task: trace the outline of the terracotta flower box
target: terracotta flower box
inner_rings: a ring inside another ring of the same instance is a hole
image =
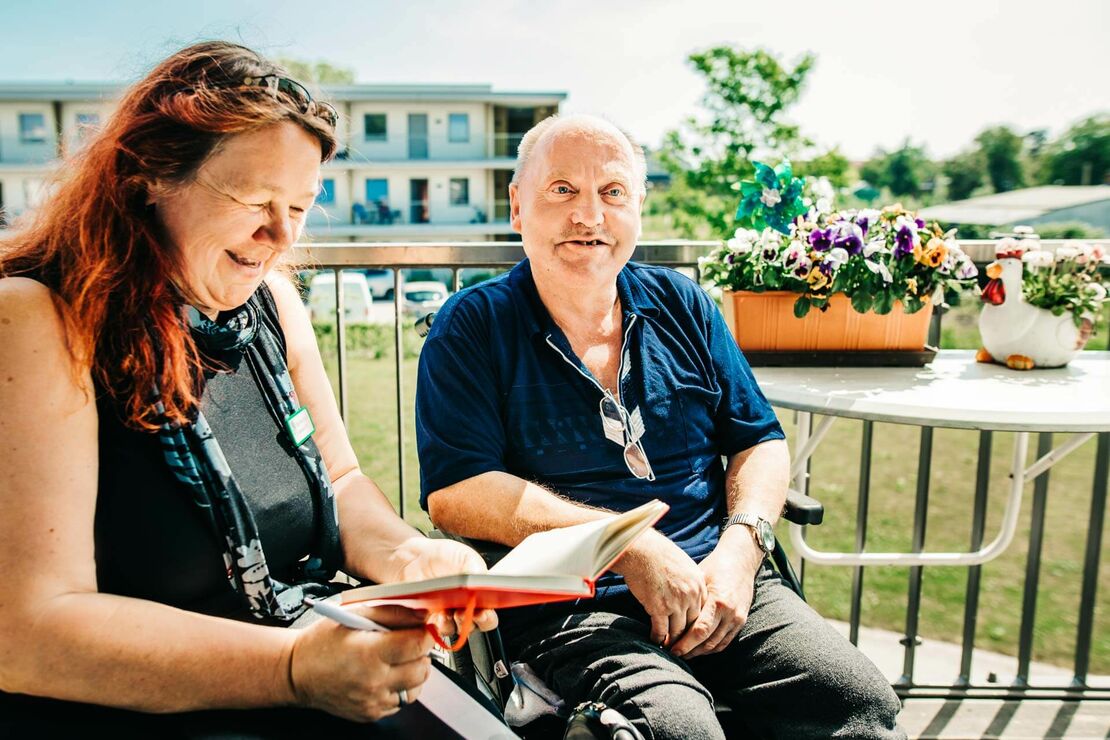
[[[900,302],[895,302],[892,312],[882,315],[872,312],[861,314],[853,309],[849,299],[843,294],[831,295],[827,311],[811,310],[802,318],[795,317],[793,308],[799,294],[787,291],[723,291],[723,312],[727,323],[741,349],[747,354],[773,352],[827,352],[838,353],[886,351],[919,352],[925,350],[933,305],[927,302],[924,308],[912,314],[905,313]]]

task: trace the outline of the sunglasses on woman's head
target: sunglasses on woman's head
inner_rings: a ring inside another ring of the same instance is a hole
[[[293,102],[301,113],[323,119],[333,130],[338,122],[338,112],[330,103],[315,101],[307,89],[297,81],[274,74],[258,77],[247,77],[243,79],[242,84],[247,87],[261,87],[267,89],[275,98],[281,93]]]

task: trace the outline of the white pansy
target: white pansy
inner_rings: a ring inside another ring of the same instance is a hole
[[[735,238],[727,240],[726,245],[728,246],[729,250],[736,254],[743,254],[751,252],[753,248],[751,242],[746,241]]]
[[[890,250],[886,249],[884,240],[881,238],[871,240],[863,247],[863,253],[865,257],[870,257],[877,253],[886,253]]]
[[[1080,250],[1069,246],[1061,246],[1056,248],[1055,253],[1056,259],[1059,261],[1074,259],[1080,254]]]
[[[816,201],[815,208],[818,214],[829,214],[832,210],[832,200],[829,198],[820,198]]]
[[[857,222],[861,219],[866,219],[869,225],[873,225],[877,223],[881,216],[881,212],[876,209],[862,209],[855,216]]]
[[[972,278],[978,275],[978,271],[973,262],[966,260],[960,264],[955,276],[959,279],[964,280]]]
[[[824,261],[832,266],[833,270],[837,269],[846,262],[849,256],[847,251],[844,249],[839,247],[835,247],[828,252]]]
[[[1024,225],[1014,226],[1013,233],[1020,236],[1018,237],[1026,237],[1035,234],[1035,230],[1032,227]]]
[[[884,262],[874,262],[870,260],[865,260],[865,264],[871,272],[881,275],[885,283],[891,283],[893,280],[892,275]]]
[[[1004,237],[997,242],[996,247],[996,252],[1008,252],[1017,250],[1019,248],[1017,240],[1011,237]]]
[[[804,242],[794,239],[783,252],[782,257],[782,262],[785,267],[789,267],[805,259],[807,251]]]
[[[1102,301],[1106,299],[1107,295],[1107,290],[1100,282],[1092,282],[1086,286],[1085,291],[1094,298],[1095,301]]]

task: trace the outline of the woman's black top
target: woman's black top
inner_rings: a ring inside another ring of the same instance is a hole
[[[98,591],[154,601],[197,612],[254,621],[242,597],[233,590],[227,578],[216,533],[186,489],[170,472],[156,435],[127,428],[105,393],[96,399],[99,418],[99,473],[94,530]],[[273,575],[284,580],[290,568],[309,552],[314,532],[315,507],[305,474],[294,456],[294,449],[266,405],[259,382],[246,361],[232,361],[223,372],[206,371],[201,402],[202,409],[252,510]],[[39,721],[54,712],[72,713],[92,708],[60,701],[0,693],[0,730]],[[284,356],[285,344],[274,301],[264,285],[256,295],[260,318],[278,341]]]

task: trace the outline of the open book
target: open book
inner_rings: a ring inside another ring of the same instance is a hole
[[[395,604],[432,611],[466,608],[473,597],[477,608],[504,608],[593,597],[595,580],[610,567],[640,534],[654,525],[670,507],[657,499],[629,511],[583,524],[531,534],[486,573],[453,575],[418,581],[361,587],[342,592],[342,604],[370,601],[383,604]]]

